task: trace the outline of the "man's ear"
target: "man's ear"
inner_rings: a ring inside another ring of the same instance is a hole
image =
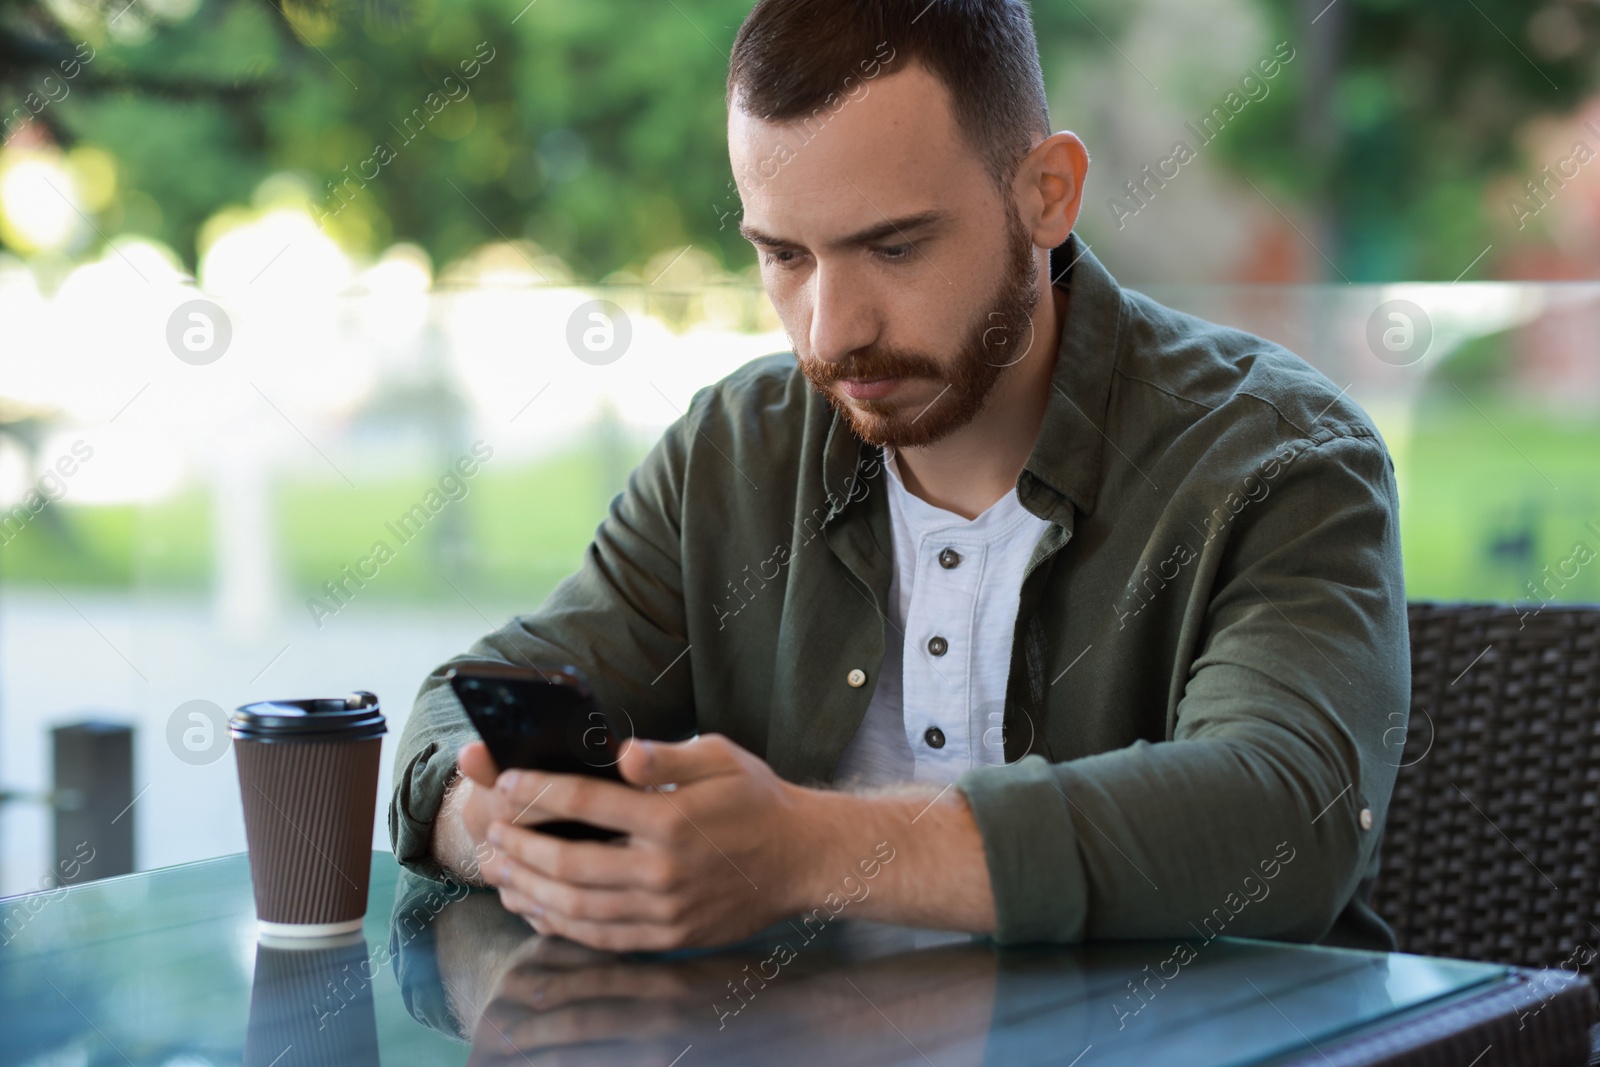
[[[1083,143],[1072,131],[1059,131],[1045,138],[1031,150],[1019,166],[1014,186],[1024,225],[1029,228],[1036,247],[1051,248],[1059,246],[1073,229],[1081,209],[1084,186],[1090,159]]]

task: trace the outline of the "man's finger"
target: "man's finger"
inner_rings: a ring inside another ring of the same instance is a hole
[[[499,771],[488,751],[487,747],[480,739],[464,743],[458,751],[457,764],[463,774],[478,784],[487,787],[493,787]]]
[[[640,786],[683,785],[734,771],[738,768],[737,747],[723,735],[705,734],[680,742],[647,741],[637,738],[629,738],[618,762],[618,768],[628,782]]]
[[[569,840],[506,823],[491,823],[490,832],[499,838],[495,862],[513,861],[542,875],[576,886],[613,889],[632,888],[661,891],[671,882],[670,859],[657,853],[614,843]]]
[[[685,943],[683,934],[675,927],[652,923],[607,922],[577,919],[556,915],[547,910],[537,921],[542,932],[563,937],[600,950],[612,952],[647,951],[663,951],[680,947]]]
[[[502,890],[510,890],[520,898],[540,907],[543,913],[533,917],[555,921],[578,920],[596,923],[619,923],[630,924],[667,922],[673,918],[673,901],[636,889],[604,889],[576,886],[552,879],[515,861],[506,864],[496,882]]]
[[[498,889],[498,896],[503,907],[508,911],[521,917],[541,933],[551,932],[544,925],[544,915],[542,907],[537,905],[528,897],[509,885],[500,885]]]
[[[496,779],[491,810],[493,820],[531,825],[558,819],[573,819],[630,834],[650,824],[657,798],[624,784],[583,775],[559,774],[525,770],[507,770]]]

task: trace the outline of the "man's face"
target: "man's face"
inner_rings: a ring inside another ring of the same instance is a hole
[[[931,443],[967,424],[979,411],[1006,367],[1017,363],[1032,343],[1031,315],[1040,297],[1034,245],[1009,196],[1000,198],[978,157],[958,133],[943,85],[917,63],[899,72],[841,86],[838,98],[809,118],[779,125],[763,122],[734,107],[729,120],[730,159],[745,209],[741,229],[756,245],[765,285],[808,379],[864,441],[907,448]]]

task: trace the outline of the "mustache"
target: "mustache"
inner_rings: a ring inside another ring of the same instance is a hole
[[[801,358],[802,369],[815,384],[828,384],[849,379],[870,379],[894,377],[942,379],[944,375],[936,362],[920,354],[891,350],[855,351],[843,359],[833,363],[807,358]]]

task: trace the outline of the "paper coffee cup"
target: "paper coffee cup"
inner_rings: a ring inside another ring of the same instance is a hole
[[[386,725],[375,695],[361,691],[346,698],[270,701],[241,706],[229,719],[237,761],[256,911],[262,933],[282,937],[327,937],[360,930],[366,910],[381,747]]]

